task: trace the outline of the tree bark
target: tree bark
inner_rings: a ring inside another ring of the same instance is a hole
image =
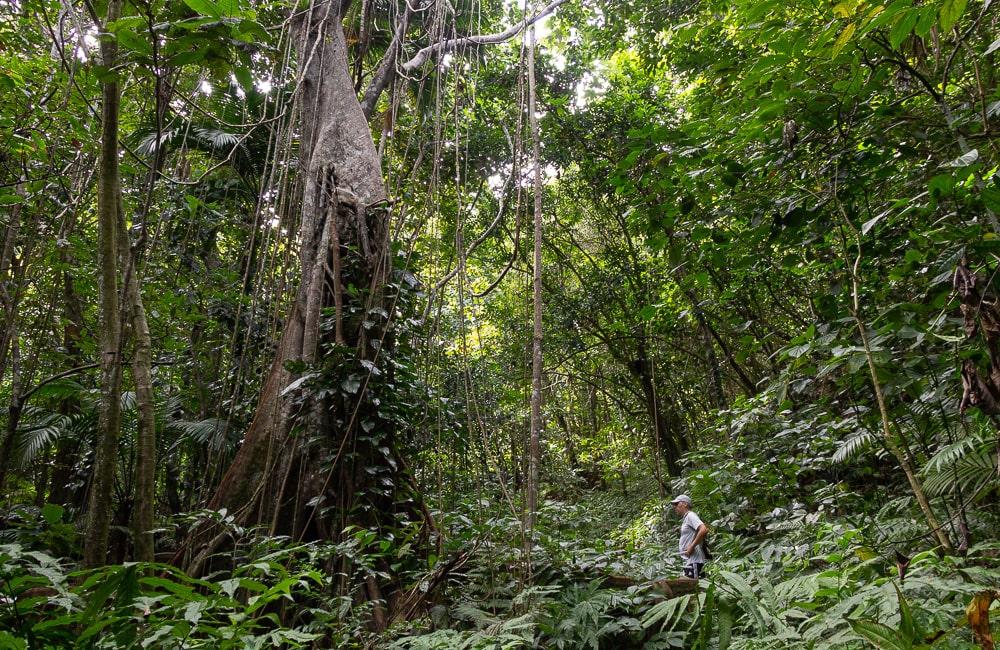
[[[535,30],[532,26],[528,31],[527,60],[528,88],[528,111],[532,142],[534,200],[533,219],[534,240],[532,293],[533,299],[532,376],[530,431],[528,450],[528,475],[526,485],[526,509],[525,542],[530,574],[530,555],[533,544],[533,531],[536,523],[540,457],[540,438],[542,427],[541,402],[543,361],[542,350],[543,336],[542,305],[542,239],[543,235],[542,218],[542,191],[539,129],[536,111],[536,88],[534,68]]]
[[[99,240],[101,357],[100,361],[101,389],[98,424],[98,439],[90,490],[83,562],[87,568],[104,565],[107,551],[112,503],[112,488],[114,479],[120,421],[120,325],[118,287],[118,210],[121,194],[118,146],[120,89],[117,78],[113,76],[102,83],[102,125],[100,171],[98,183],[98,216]],[[101,38],[102,65],[111,73],[117,63],[117,44],[113,35],[106,35]],[[106,24],[118,19],[121,11],[121,0],[109,0]]]
[[[13,448],[20,416],[23,408],[21,368],[19,343],[15,327],[14,334],[10,341],[11,381],[11,399],[8,408],[8,418],[0,447],[0,493],[4,493],[3,489],[7,474],[11,464]]]
[[[267,524],[272,534],[286,534],[298,539],[339,539],[348,524],[381,531],[414,520],[422,526],[414,548],[424,548],[434,525],[397,447],[395,425],[378,407],[393,396],[375,393],[371,385],[378,362],[393,353],[395,332],[390,328],[399,291],[387,282],[393,267],[389,256],[388,203],[378,154],[350,72],[341,12],[350,2],[320,0],[293,18],[292,31],[300,64],[299,104],[301,117],[297,195],[301,200],[298,236],[299,282],[289,316],[283,321],[281,339],[244,441],[207,507],[233,512],[241,525]],[[188,540],[188,570],[198,574],[225,536],[205,525]],[[389,577],[386,584],[376,585],[388,604],[384,623],[391,623],[401,584]],[[443,53],[464,39],[452,39],[423,55]],[[387,563],[379,569],[390,576],[395,572]],[[351,377],[361,377],[360,386],[352,390]],[[381,381],[388,383],[393,372],[389,367]],[[340,570],[350,570],[346,557]],[[378,96],[367,98],[374,107]],[[322,387],[319,392],[306,379]]]
[[[67,352],[67,370],[85,365],[80,346],[84,319],[82,305],[74,285],[74,278],[71,272],[65,269],[62,273],[64,319],[63,334],[63,344]],[[71,490],[69,484],[81,441],[76,437],[66,437],[59,440],[56,446],[49,484],[49,502],[66,505],[72,502],[80,508],[83,503],[79,492]],[[79,397],[74,395],[60,401],[59,410],[62,415],[73,415],[80,411]],[[77,267],[72,257],[69,247],[60,247],[59,252],[60,261],[66,269]],[[68,224],[66,234],[74,227]]]
[[[361,250],[368,264],[369,288],[385,273],[379,268],[379,278],[374,271],[383,264],[387,248],[385,216],[379,211],[371,211],[367,208],[385,200],[386,195],[374,145],[349,73],[346,43],[338,11],[339,4],[320,2],[297,19],[294,28],[300,60],[306,62],[301,88],[302,124],[300,167],[303,172],[300,236],[300,283],[271,369],[262,389],[255,415],[236,457],[211,500],[209,508],[248,509],[248,521],[268,521],[278,505],[275,499],[293,460],[283,453],[290,449],[291,401],[282,393],[298,376],[288,369],[289,363],[314,358],[320,336],[318,313],[324,304],[324,270],[330,252],[319,245],[330,227],[340,233],[341,250],[354,246]]]
[[[155,455],[156,443],[155,420],[155,405],[151,372],[152,358],[150,332],[136,274],[135,260],[133,256],[126,279],[126,298],[135,344],[132,367],[136,390],[136,399],[138,411],[138,426],[136,446],[134,506],[132,512],[132,528],[136,561],[153,562],[155,554],[153,535],[155,495]]]
[[[4,231],[3,245],[0,249],[0,300],[3,304],[4,322],[0,335],[0,380],[5,375],[8,357],[16,330],[14,323],[16,319],[20,280],[16,271],[16,248],[21,228],[23,204],[18,202],[11,209],[7,225]],[[23,178],[15,185],[15,191],[23,200],[25,197]]]
[[[141,229],[135,245],[130,247],[122,207],[119,203],[120,258],[128,261],[125,272],[125,298],[135,344],[132,367],[138,413],[134,474],[134,495],[131,522],[135,560],[143,562],[154,562],[155,548],[153,532],[155,511],[156,435],[155,401],[152,378],[152,343],[139,281],[140,261],[146,244],[147,220],[157,179],[157,172],[163,165],[163,147],[157,147],[147,178],[145,200],[137,216],[136,222]],[[164,117],[170,96],[162,77],[157,77],[154,87],[156,101],[157,139],[162,134]]]
[[[647,357],[643,346],[641,357],[629,364],[629,370],[639,381],[645,400],[645,406],[651,420],[655,437],[654,447],[661,451],[667,464],[667,468],[671,475],[678,476],[680,472],[679,464],[682,448],[681,442],[672,425],[671,418],[667,417],[662,407],[662,403],[653,378],[652,363]]]

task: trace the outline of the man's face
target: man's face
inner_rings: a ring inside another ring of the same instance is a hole
[[[673,504],[674,509],[675,513],[679,516],[684,516],[686,513],[689,507],[685,502],[678,502]]]

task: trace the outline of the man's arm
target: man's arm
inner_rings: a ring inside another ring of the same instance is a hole
[[[695,549],[702,541],[708,532],[707,524],[701,523],[696,532],[696,534],[693,540],[686,550],[686,555],[689,556],[693,553]]]

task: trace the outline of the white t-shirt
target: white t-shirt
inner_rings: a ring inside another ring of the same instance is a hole
[[[694,511],[688,511],[682,520],[680,532],[679,550],[680,554],[686,561],[687,566],[700,563],[705,563],[706,561],[701,544],[697,545],[690,556],[686,555],[685,551],[694,540],[699,529],[703,523],[699,516]]]

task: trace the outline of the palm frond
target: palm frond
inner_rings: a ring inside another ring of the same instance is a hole
[[[20,467],[24,467],[32,463],[42,451],[51,445],[61,437],[71,432],[72,418],[67,415],[48,411],[42,408],[29,406],[24,410],[25,419],[18,431],[15,445],[16,453],[16,461]]]
[[[923,475],[929,475],[942,472],[960,460],[971,452],[978,446],[982,446],[983,441],[975,436],[968,436],[940,448],[928,461],[922,469]]]
[[[135,391],[123,391],[121,394],[121,409],[124,411],[134,411],[137,407],[137,397]]]
[[[924,483],[924,488],[931,496],[939,496],[949,493],[957,486],[967,493],[973,493],[977,492],[988,483],[997,481],[996,445],[985,445],[966,453],[938,471],[929,474]]]
[[[193,134],[197,141],[206,145],[216,153],[227,153],[235,147],[240,146],[240,136],[236,134],[228,132],[220,128],[205,126],[197,126],[192,129]]]
[[[65,429],[54,425],[48,425],[30,429],[19,434],[17,445],[17,462],[19,467],[23,468],[32,464],[38,457],[40,453],[58,440],[65,433]]]
[[[164,425],[164,432],[177,434],[199,445],[205,445],[216,451],[234,446],[236,442],[230,435],[230,428],[225,420],[214,418],[209,418],[199,421],[171,420]]]
[[[32,396],[34,400],[44,399],[63,400],[72,398],[79,399],[86,395],[87,390],[83,385],[78,382],[68,378],[64,378],[47,383],[37,389]]]
[[[832,461],[838,464],[846,463],[864,451],[870,448],[876,442],[877,436],[870,431],[862,429],[855,432],[855,433],[844,440],[833,454]]]

